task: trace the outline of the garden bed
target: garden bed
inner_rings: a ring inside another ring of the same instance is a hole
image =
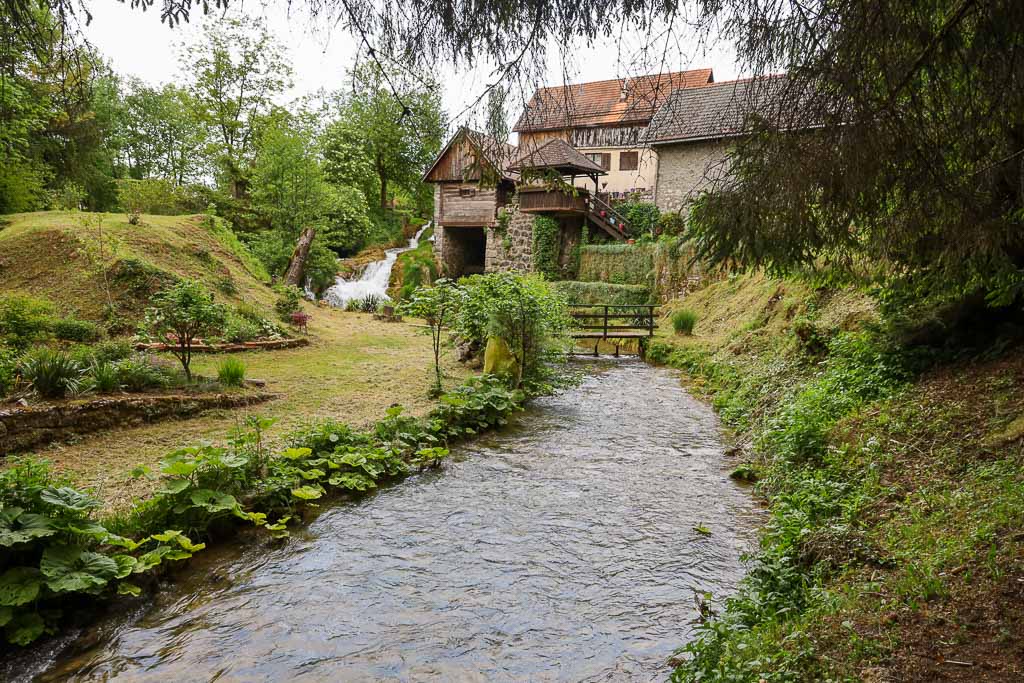
[[[216,353],[227,353],[257,350],[274,350],[296,348],[308,346],[310,342],[307,338],[299,338],[275,340],[254,341],[238,343],[204,344],[193,344],[191,348],[193,352]],[[169,351],[176,347],[163,343],[140,343],[135,346],[136,350],[158,352]]]
[[[55,402],[34,406],[21,406],[0,410],[0,454],[8,454],[26,450],[39,445],[114,427],[128,427],[170,418],[185,418],[213,409],[234,408],[258,404],[277,397],[275,394],[263,392],[251,393],[232,393],[117,396]]]

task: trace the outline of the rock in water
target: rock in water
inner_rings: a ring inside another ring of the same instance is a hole
[[[509,346],[503,339],[496,337],[489,337],[485,351],[483,370],[485,374],[492,374],[501,376],[516,377],[518,373],[518,365]]]

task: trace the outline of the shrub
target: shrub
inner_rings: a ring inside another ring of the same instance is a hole
[[[146,311],[145,326],[164,342],[172,347],[171,351],[181,363],[187,379],[191,382],[191,371],[190,366],[193,343],[197,337],[217,332],[223,327],[226,315],[225,307],[214,302],[213,295],[205,290],[196,280],[186,280],[154,296],[152,300],[154,305]]]
[[[130,224],[135,225],[139,223],[141,214],[170,215],[179,213],[181,209],[182,199],[174,186],[168,181],[161,179],[152,179],[138,180],[127,179],[117,181],[118,187],[118,197],[121,208],[125,211]]]
[[[617,208],[618,212],[623,215],[629,225],[627,235],[632,238],[644,236],[653,236],[660,216],[660,212],[655,204],[648,202],[641,202],[631,201],[620,204]]]
[[[237,304],[234,311],[236,315],[258,325],[265,321],[265,317],[261,309],[254,305],[246,303]]]
[[[102,393],[111,393],[120,389],[121,383],[118,369],[114,363],[107,361],[100,361],[91,365],[87,368],[85,381],[87,386],[90,390]]]
[[[218,365],[218,380],[222,385],[229,386],[243,386],[246,368],[243,362],[234,358],[227,358]]]
[[[667,212],[661,214],[658,218],[655,230],[656,235],[661,236],[678,236],[684,234],[686,227],[686,223],[680,213],[674,212]]]
[[[134,350],[131,342],[126,339],[116,339],[103,341],[93,345],[82,345],[74,347],[70,353],[84,368],[96,363],[108,362],[113,363],[131,356]]]
[[[689,309],[681,309],[674,312],[671,317],[672,325],[676,335],[691,335],[698,318],[697,314],[693,311]]]
[[[137,353],[116,363],[116,371],[118,382],[126,391],[139,392],[154,388],[163,388],[170,384],[171,378],[166,370],[154,364],[148,355]]]
[[[53,322],[54,306],[48,301],[26,295],[16,294],[0,297],[0,343],[19,349],[24,349],[36,342],[43,341],[49,337]]]
[[[283,321],[288,321],[291,314],[297,311],[301,310],[301,302],[303,297],[303,293],[298,287],[291,285],[281,285],[276,288],[279,297],[275,304],[275,310]]]
[[[69,354],[41,346],[29,352],[20,360],[18,372],[22,379],[29,384],[36,393],[45,398],[61,398],[69,394],[77,393],[81,389],[83,376],[83,369]]]
[[[79,320],[71,318],[63,318],[55,321],[52,326],[53,335],[58,339],[67,341],[86,342],[94,342],[99,340],[101,336],[101,330],[97,325],[88,321]]]
[[[368,294],[358,299],[353,299],[348,302],[346,306],[346,310],[367,313],[376,313],[384,300],[381,296],[374,294]]]
[[[302,311],[298,311],[291,314],[290,319],[292,325],[300,329],[306,333],[308,324],[311,319],[311,315]]]
[[[0,347],[0,396],[5,396],[11,392],[16,384],[17,378],[18,353],[13,349]]]
[[[260,328],[252,321],[244,317],[234,314],[229,314],[224,326],[223,337],[226,341],[234,343],[241,343],[253,340],[259,337],[260,333]]]

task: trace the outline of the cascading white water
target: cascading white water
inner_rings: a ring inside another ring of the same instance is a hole
[[[369,295],[375,295],[385,299],[389,298],[386,292],[389,283],[391,271],[398,256],[402,253],[416,248],[423,233],[430,227],[431,223],[427,222],[409,241],[407,247],[385,250],[385,259],[369,263],[359,278],[354,280],[347,280],[339,276],[334,284],[324,292],[322,299],[330,305],[339,308],[345,308],[349,301],[361,299]]]

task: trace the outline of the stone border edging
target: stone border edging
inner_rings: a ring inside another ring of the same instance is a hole
[[[66,403],[24,407],[0,410],[0,456],[25,450],[44,444],[105,429],[122,426],[136,426],[165,419],[190,417],[205,411],[218,408],[234,408],[257,404],[278,397],[278,394],[262,392],[248,395],[226,394],[191,395],[185,394],[155,396],[139,395],[106,397]]]
[[[278,350],[308,346],[310,342],[308,338],[301,337],[278,340],[255,341],[240,343],[208,344],[193,344],[191,348],[193,352],[222,353],[229,353],[256,350]],[[135,349],[141,351],[169,351],[176,347],[163,343],[139,343],[135,345]]]

